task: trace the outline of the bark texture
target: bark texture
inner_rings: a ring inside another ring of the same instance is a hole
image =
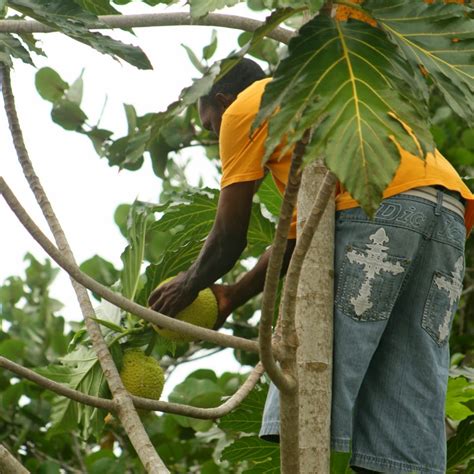
[[[93,29],[131,28],[149,27],[170,26],[212,26],[229,28],[252,32],[264,25],[264,22],[244,17],[215,13],[211,13],[199,19],[192,19],[189,13],[185,12],[179,12],[175,13],[138,14],[130,15],[112,15],[98,16],[99,20]],[[11,33],[45,33],[57,31],[49,26],[33,20],[0,20],[0,32]],[[278,27],[266,33],[268,37],[287,44],[294,32],[284,28]]]
[[[23,467],[21,463],[2,445],[0,443],[0,474],[29,474],[30,471]]]
[[[334,224],[335,216],[334,187],[332,184],[332,193],[317,229],[313,237],[304,261],[299,281],[296,306],[296,321],[299,344],[297,356],[299,391],[299,435],[300,439],[299,452],[300,461],[299,466],[301,474],[328,473],[330,468],[330,431],[333,329],[334,241]],[[321,163],[317,162],[305,167],[298,202],[298,233],[300,234],[304,225],[310,214],[317,194],[327,170]]]

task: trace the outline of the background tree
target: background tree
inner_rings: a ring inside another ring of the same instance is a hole
[[[374,210],[399,161],[393,138],[418,155],[433,146],[430,129],[439,147],[465,174],[472,173],[472,131],[466,123],[472,121],[472,14],[469,6],[416,2],[382,2],[366,1],[360,7],[349,2],[337,2],[340,22],[321,14],[300,30],[300,36],[291,43],[288,51],[263,36],[284,20],[297,28],[307,7],[315,14],[324,2],[291,2],[291,9],[283,2],[248,2],[253,8],[269,8],[273,13],[258,32],[241,34],[241,50],[229,60],[210,66],[217,40],[215,36],[200,56],[188,48],[190,59],[203,74],[166,112],[138,116],[132,106],[126,106],[128,134],[117,139],[111,131],[88,125],[81,107],[82,78],[70,85],[51,69],[38,70],[36,85],[41,96],[52,103],[52,118],[59,126],[87,135],[98,154],[120,169],[137,170],[149,156],[157,176],[165,180],[160,204],[136,203],[118,207],[115,220],[129,243],[122,256],[123,268],[119,269],[97,256],[83,263],[81,268],[100,282],[138,303],[145,303],[149,293],[160,281],[188,267],[196,256],[213,220],[218,192],[188,187],[183,169],[172,158],[183,148],[200,144],[218,167],[215,138],[201,128],[193,103],[235,59],[246,53],[263,60],[278,79],[265,96],[260,119],[270,116],[281,105],[281,112],[270,121],[269,150],[291,129],[289,145],[299,141],[306,130],[318,125],[308,143],[309,156],[325,155],[327,165],[370,213]],[[57,472],[61,469],[83,472],[139,472],[142,468],[123,430],[117,422],[104,423],[107,412],[58,397],[28,381],[17,382],[10,372],[2,372],[2,402],[6,410],[5,446],[35,472]],[[82,325],[64,335],[64,321],[58,314],[59,304],[48,297],[48,287],[55,275],[51,265],[31,258],[26,278],[11,277],[1,289],[2,315],[11,325],[0,344],[0,354],[47,377],[91,395],[108,397],[107,386],[89,335]],[[278,472],[278,447],[256,438],[265,394],[265,385],[257,387],[236,411],[216,423],[169,414],[144,418],[147,433],[161,458],[172,472]],[[456,432],[449,445],[449,469],[474,469],[471,459],[474,448],[472,367],[472,247],[469,243],[465,290],[453,333],[453,378],[450,382],[447,405],[450,428]],[[139,67],[151,67],[143,52],[89,31],[97,23],[96,14],[117,14],[111,2],[65,2],[45,4],[21,0],[2,3],[5,12],[10,8],[98,49],[126,60]],[[212,343],[173,345],[157,337],[144,320],[101,301],[96,311],[102,335],[118,367],[125,347],[143,347],[171,370],[177,364],[220,348]],[[225,280],[231,281],[273,241],[275,216],[279,215],[281,198],[268,179],[260,188],[252,215],[249,243],[242,260]],[[208,370],[199,370],[174,389],[169,401],[207,408],[217,405],[223,398],[235,392],[243,377],[233,373],[218,377]],[[31,35],[2,33],[1,61],[10,67],[11,56],[30,62],[29,50],[39,52]],[[234,335],[251,339],[258,334],[251,317],[260,306],[258,299],[237,310],[227,325]],[[197,22],[216,6],[214,2],[191,1],[191,15]],[[367,181],[361,173],[365,166],[387,170],[379,180]],[[236,349],[235,355],[243,364],[256,365],[257,355]],[[334,456],[333,472],[344,472],[348,464],[345,456]],[[303,63],[305,39],[311,36],[311,61]],[[410,123],[420,141],[414,140],[399,121]],[[436,53],[441,44],[450,46],[448,53]],[[370,150],[375,146],[382,151],[377,159]],[[143,257],[148,264],[144,274],[140,269]],[[412,19],[400,26],[399,17]],[[314,88],[314,77],[322,78]],[[292,61],[279,60],[288,54]],[[429,37],[436,30],[438,40]],[[327,90],[324,78],[332,84]]]

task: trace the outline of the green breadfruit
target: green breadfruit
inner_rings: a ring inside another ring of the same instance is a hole
[[[176,319],[201,327],[208,329],[213,328],[217,320],[218,312],[217,300],[212,290],[207,288],[201,291],[200,291],[196,299],[187,307],[178,313],[175,318]],[[174,331],[154,326],[154,328],[161,336],[173,341],[180,342],[189,342],[195,340],[193,337],[184,335]],[[173,279],[175,277],[171,277],[161,282],[158,287]]]
[[[139,349],[129,349],[124,352],[122,368],[120,374],[122,381],[126,389],[133,395],[156,400],[160,399],[164,384],[164,373],[157,360],[150,356],[145,355],[143,351]]]

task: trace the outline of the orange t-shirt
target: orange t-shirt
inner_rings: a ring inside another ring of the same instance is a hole
[[[271,172],[274,182],[282,194],[286,186],[292,154],[290,151],[282,155],[278,146],[266,163],[262,164],[268,130],[266,122],[250,136],[251,126],[258,112],[265,86],[272,79],[268,78],[255,82],[239,94],[235,101],[229,106],[223,115],[219,139],[220,156],[222,167],[221,189],[233,183],[257,180],[263,177],[265,168]],[[466,201],[465,223],[468,233],[474,225],[474,196],[463,182],[454,168],[437,150],[427,155],[425,161],[400,148],[401,163],[392,181],[383,194],[384,198],[421,186],[441,185],[450,190],[459,192]],[[336,197],[336,209],[341,210],[360,206],[347,191],[339,191]],[[296,238],[296,213],[294,214],[288,238]]]

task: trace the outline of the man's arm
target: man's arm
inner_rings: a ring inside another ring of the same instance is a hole
[[[180,311],[189,305],[197,296],[199,291],[209,286],[226,273],[232,268],[245,248],[247,242],[246,237],[250,218],[253,196],[255,188],[255,181],[231,184],[222,190],[220,195],[216,217],[213,227],[197,259],[187,271],[180,274],[170,282],[153,291],[149,299],[149,304],[154,310],[173,317]]]
[[[232,311],[263,291],[268,264],[271,254],[272,248],[270,247],[260,258],[254,268],[245,274],[238,282],[233,285],[213,285],[211,288],[214,292],[218,300],[219,309],[219,313],[215,328],[216,330],[223,325],[226,319]],[[280,276],[285,276],[296,243],[295,239],[288,240]]]

